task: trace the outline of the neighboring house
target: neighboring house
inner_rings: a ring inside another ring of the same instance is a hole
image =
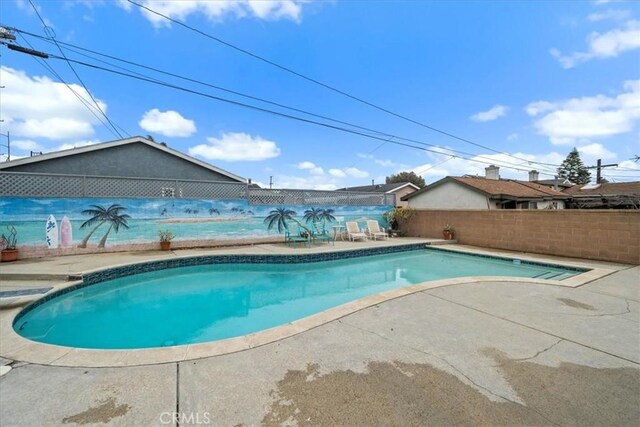
[[[211,181],[236,182],[245,183],[246,179],[170,148],[138,136],[130,138],[69,149],[0,163],[0,172],[24,172],[44,174],[54,174],[111,177],[154,178]]]
[[[640,182],[622,182],[620,183],[608,183],[581,185],[576,185],[566,189],[562,192],[571,197],[569,207],[578,209],[582,208],[595,209],[640,209]]]
[[[420,190],[403,197],[402,200],[407,201],[410,207],[420,209],[563,209],[569,196],[547,186],[535,182],[499,179],[499,167],[491,166],[486,168],[486,177],[480,177],[465,176],[461,177],[446,177]]]
[[[396,196],[396,206],[403,207],[409,206],[407,201],[401,201],[402,198],[420,189],[419,187],[412,183],[408,182],[401,182],[403,183],[385,184],[376,184],[364,186],[348,187],[337,190],[338,191],[370,192],[392,194]]]

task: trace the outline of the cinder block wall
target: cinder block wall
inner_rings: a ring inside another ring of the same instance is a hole
[[[461,243],[482,247],[616,262],[632,264],[640,264],[640,211],[620,210],[418,210],[413,218],[403,227],[408,236],[419,237],[442,238],[442,230],[445,223],[454,226],[456,239]]]

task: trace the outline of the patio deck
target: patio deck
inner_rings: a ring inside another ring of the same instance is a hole
[[[640,267],[500,252],[504,255],[593,267],[608,274],[575,287],[510,280],[463,281],[454,285],[421,290],[378,303],[295,335],[226,355],[152,365],[104,368],[47,366],[0,358],[0,419],[3,425],[195,425],[280,425],[284,423],[304,425],[441,424],[638,425],[640,414]],[[109,254],[109,261],[96,256],[30,260],[2,266],[1,275],[11,266],[11,274],[45,274],[72,275],[116,264],[203,253],[199,250],[164,253]],[[281,245],[265,245],[261,247],[225,248],[225,253],[300,253]],[[487,252],[479,248],[452,246],[448,249]],[[353,244],[338,242],[337,250],[353,249]],[[7,348],[0,346],[0,356]]]

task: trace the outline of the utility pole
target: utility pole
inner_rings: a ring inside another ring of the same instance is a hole
[[[602,159],[598,159],[597,161],[597,165],[595,166],[590,166],[586,168],[589,169],[595,169],[597,170],[597,174],[596,183],[599,184],[602,182],[602,176],[601,172],[603,168],[610,167],[616,167],[619,165],[617,164],[609,164],[603,165],[602,163]]]

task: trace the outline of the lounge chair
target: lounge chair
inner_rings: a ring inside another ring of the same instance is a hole
[[[382,239],[386,239],[390,236],[384,231],[385,230],[380,228],[378,221],[374,220],[367,220],[367,233],[369,238],[373,238],[375,241],[379,237],[384,238]]]
[[[288,229],[285,233],[285,244],[287,245],[292,244],[295,249],[297,243],[302,243],[308,247],[310,247],[311,240],[311,236],[304,236],[299,227],[295,234],[291,233]]]
[[[323,241],[327,243],[331,242],[335,245],[334,239],[330,234],[324,227],[323,223],[314,222],[311,230],[312,232],[311,239],[312,237],[313,242],[319,241],[321,242]]]
[[[346,227],[347,233],[349,240],[354,241],[355,241],[355,239],[367,240],[367,235],[359,229],[357,222],[346,222]]]

